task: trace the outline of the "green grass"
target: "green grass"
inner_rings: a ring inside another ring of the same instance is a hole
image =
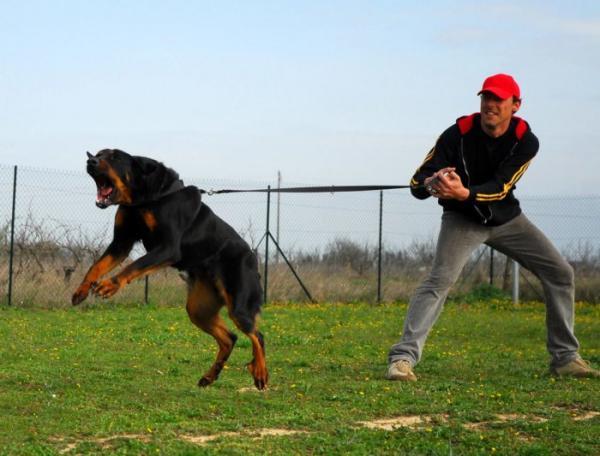
[[[399,336],[406,306],[399,304],[373,306],[356,304],[266,305],[260,326],[265,335],[271,387],[266,393],[256,392],[244,365],[250,358],[250,344],[242,335],[219,381],[202,390],[195,383],[215,357],[215,342],[192,326],[183,307],[114,307],[109,305],[63,310],[1,309],[0,315],[0,454],[283,454],[599,454],[600,415],[580,420],[587,413],[600,411],[600,380],[556,380],[548,375],[543,305],[529,304],[513,309],[501,300],[494,300],[468,305],[449,303],[430,336],[422,363],[415,369],[420,381],[414,385],[385,381],[386,352]],[[600,362],[600,306],[578,305],[576,325],[584,356],[598,366]],[[369,429],[358,422],[417,415],[430,421],[393,430]],[[267,428],[301,432],[282,436],[259,436]],[[214,436],[214,440],[201,445],[185,440],[189,437]]]

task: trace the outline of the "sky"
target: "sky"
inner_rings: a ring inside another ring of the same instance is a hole
[[[540,152],[519,184],[518,195],[596,195],[600,162],[600,1],[349,1],[68,1],[0,0],[0,164],[77,171],[84,171],[85,151],[113,148],[158,159],[188,178],[274,182],[279,170],[284,182],[320,185],[363,184],[406,184],[438,136],[460,116],[479,110],[478,92],[485,77],[500,72],[512,74],[522,87],[523,103],[519,114],[527,120],[540,140]]]

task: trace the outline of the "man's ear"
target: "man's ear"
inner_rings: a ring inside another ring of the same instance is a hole
[[[521,104],[521,100],[515,100],[517,101],[513,101],[512,109],[512,113],[515,114],[520,108]]]

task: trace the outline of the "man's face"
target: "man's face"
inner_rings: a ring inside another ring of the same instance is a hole
[[[515,100],[511,97],[507,99],[501,99],[491,92],[484,92],[480,95],[481,101],[481,110],[480,108],[482,124],[489,129],[493,130],[507,126],[513,114],[517,112],[520,106],[520,100]]]

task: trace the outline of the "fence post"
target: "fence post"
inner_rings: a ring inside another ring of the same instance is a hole
[[[277,244],[280,244],[280,216],[281,196],[281,192],[277,191],[276,219],[276,240]],[[282,178],[281,173],[278,169],[277,176],[278,176],[277,185],[278,190],[281,188],[281,184]],[[277,248],[275,258],[275,264],[279,264],[279,250]]]
[[[264,278],[263,303],[266,304],[268,295],[267,289],[268,285],[268,270],[269,252],[270,218],[270,208],[271,188],[270,184],[267,189],[267,199],[266,222],[266,235],[264,267]]]
[[[489,282],[490,286],[493,286],[494,268],[494,250],[491,246],[490,249],[490,263],[489,278]]]
[[[11,222],[10,249],[9,254],[9,266],[8,289],[8,305],[11,306],[12,304],[13,273],[14,245],[15,218],[16,200],[17,178],[17,165],[14,166],[13,185],[12,211]]]
[[[381,291],[382,259],[382,232],[383,210],[383,190],[380,190],[379,209],[379,229],[378,252],[378,261],[377,284],[377,304],[381,303],[382,295]]]
[[[147,274],[145,277],[144,296],[144,302],[147,306],[148,303],[149,287],[149,277]]]
[[[512,271],[513,279],[512,296],[513,304],[516,304],[515,305],[519,303],[519,264],[518,262],[513,260],[513,273]]]

